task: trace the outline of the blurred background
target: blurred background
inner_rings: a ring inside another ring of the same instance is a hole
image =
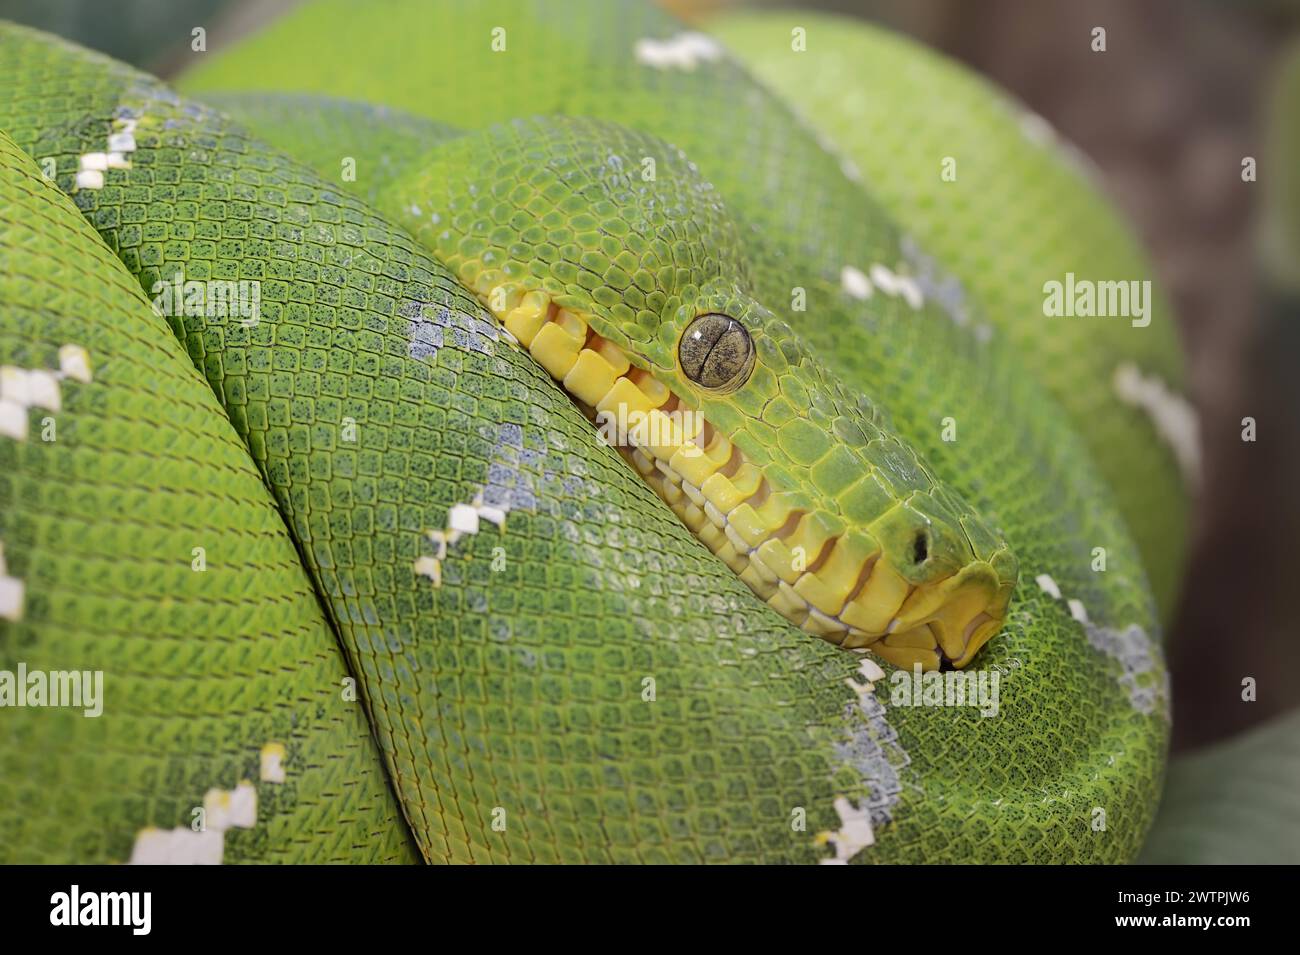
[[[1094,160],[1113,201],[1142,237],[1175,304],[1200,417],[1206,470],[1181,606],[1167,643],[1175,700],[1174,751],[1203,747],[1300,705],[1300,682],[1288,678],[1300,665],[1300,630],[1292,600],[1300,604],[1300,556],[1300,149],[1300,0],[819,0],[773,4],[749,0],[748,6],[801,6],[861,17],[904,33],[963,62],[1018,97]],[[191,28],[202,25],[211,50],[293,7],[297,0],[0,0],[0,16],[60,34],[168,78],[188,60]],[[685,20],[699,20],[742,3],[737,0],[662,0],[663,5]],[[1104,25],[1110,41],[1105,59],[1092,56],[1084,36]],[[1258,700],[1243,706],[1240,686],[1245,675],[1258,680]],[[1257,158],[1258,181],[1241,182],[1242,158]],[[1258,440],[1241,441],[1241,418],[1257,420]]]

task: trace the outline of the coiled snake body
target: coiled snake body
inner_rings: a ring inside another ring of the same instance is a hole
[[[942,223],[978,244],[981,225],[936,215],[896,226],[863,173],[871,142],[835,138],[834,102],[810,87],[806,119],[751,75],[724,45],[637,4],[351,4],[321,0],[197,69],[186,80],[203,104],[125,66],[20,27],[0,27],[0,362],[6,370],[0,461],[0,534],[10,595],[0,618],[0,669],[103,671],[103,716],[66,708],[8,709],[0,761],[0,844],[13,861],[1120,861],[1135,856],[1159,796],[1169,704],[1150,577],[1171,582],[1180,556],[1183,490],[1153,420],[1114,389],[1108,368],[1131,367],[1177,388],[1178,358],[1166,313],[1144,328],[1028,315],[988,282],[962,285],[904,227],[944,242]],[[1006,127],[988,134],[1035,173],[1010,203],[1056,191],[1077,210],[1076,229],[995,252],[1038,283],[1100,244],[1140,276],[1145,266],[1099,198],[1054,152]],[[793,20],[776,16],[721,27],[781,84],[772,43],[789,50]],[[997,96],[911,48],[903,58],[1006,118]],[[212,289],[257,290],[252,313],[209,307]],[[808,58],[845,25],[808,21]],[[609,440],[603,425],[632,413],[646,431]],[[834,42],[886,42],[859,26]],[[928,125],[902,109],[900,130]]]

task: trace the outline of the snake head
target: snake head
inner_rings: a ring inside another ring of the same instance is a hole
[[[549,117],[518,121],[442,145],[430,158],[420,182],[386,205],[409,209],[408,223],[583,409],[684,523],[769,605],[805,630],[847,648],[867,647],[898,666],[965,666],[1002,625],[1018,568],[1007,543],[895,433],[883,408],[830,372],[791,327],[753,294],[742,235],[715,190],[680,151],[657,139],[605,122]]]

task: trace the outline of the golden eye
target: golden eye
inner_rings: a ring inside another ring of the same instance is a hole
[[[712,391],[731,391],[745,383],[754,367],[755,353],[753,342],[747,330],[733,318],[720,313],[708,313],[695,318],[687,328],[679,343],[678,354],[682,370],[692,382]]]

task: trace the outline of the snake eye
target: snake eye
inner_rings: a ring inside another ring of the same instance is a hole
[[[708,313],[696,317],[687,328],[679,343],[678,354],[682,370],[690,380],[704,388],[714,391],[731,391],[743,384],[748,378],[754,366],[755,354],[753,342],[747,330],[733,318],[721,313]]]

